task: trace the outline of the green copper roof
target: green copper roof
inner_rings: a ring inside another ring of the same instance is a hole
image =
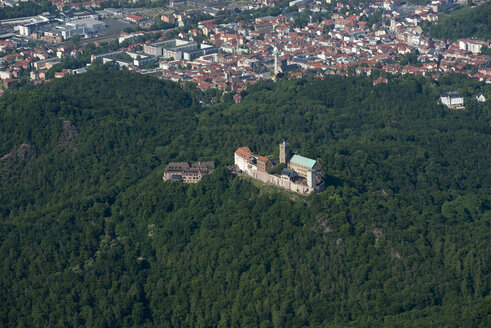
[[[299,155],[294,155],[290,160],[290,162],[298,164],[306,167],[313,168],[313,167],[316,163],[316,161],[312,159],[307,158]]]

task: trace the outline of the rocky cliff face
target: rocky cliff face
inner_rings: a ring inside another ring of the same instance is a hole
[[[28,161],[37,157],[37,154],[33,146],[28,144],[24,143],[19,146],[20,147],[15,148],[10,152],[6,154],[0,158],[0,165],[3,170],[9,170],[13,164],[16,159],[20,159],[24,161]]]
[[[19,158],[23,160],[30,160],[37,157],[36,151],[35,151],[34,147],[28,144],[23,143],[17,148],[16,153],[17,158]]]
[[[29,161],[36,158],[38,155],[35,149],[31,144],[23,143],[17,147],[15,147],[8,153],[0,157],[0,167],[2,170],[7,171],[12,167],[16,159],[19,159],[23,161]],[[62,124],[63,132],[60,138],[58,145],[61,151],[77,151],[76,144],[76,138],[79,134],[79,130],[70,120],[66,119],[62,119]]]
[[[76,138],[79,134],[79,130],[78,129],[70,120],[66,119],[62,119],[62,123],[63,133],[62,137],[60,138],[59,145],[60,150],[65,151],[77,151],[76,144]]]

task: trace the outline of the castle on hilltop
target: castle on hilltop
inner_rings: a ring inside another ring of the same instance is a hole
[[[320,172],[321,168],[319,163],[315,160],[295,154],[291,157],[290,153],[289,146],[285,141],[279,144],[279,159],[274,160],[266,156],[254,155],[248,147],[241,147],[236,150],[234,154],[234,163],[240,170],[253,178],[269,184],[302,194],[309,194],[313,192],[319,192],[325,190],[325,183],[322,179]],[[280,174],[274,174],[269,172],[277,166],[284,163],[284,167]]]

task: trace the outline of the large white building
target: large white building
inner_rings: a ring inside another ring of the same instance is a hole
[[[456,107],[463,106],[464,102],[464,100],[458,92],[442,92],[440,99],[441,102],[448,107]]]
[[[62,36],[65,40],[69,39],[75,35],[81,35],[91,33],[95,33],[99,29],[103,28],[106,26],[104,22],[96,20],[89,18],[81,19],[73,20],[68,23],[64,26],[58,27],[61,32]]]
[[[0,79],[5,79],[12,78],[12,73],[10,72],[4,71],[0,71]]]
[[[16,26],[15,29],[16,31],[17,29],[20,35],[28,36],[32,34],[33,32],[42,31],[49,29],[60,24],[60,20],[47,20],[45,21]]]
[[[257,170],[256,159],[248,147],[240,147],[235,151],[234,156],[234,162],[241,171],[248,172],[249,174],[253,171]]]
[[[462,50],[469,51],[475,54],[476,54],[480,53],[481,49],[483,46],[485,47],[489,46],[489,42],[480,40],[470,40],[466,39],[468,40],[459,40],[459,48]]]
[[[208,44],[203,43],[200,45],[192,41],[179,39],[172,39],[170,40],[165,40],[152,43],[144,45],[144,53],[156,56],[167,58],[174,58],[174,60],[192,60],[200,56],[219,52],[218,51],[218,47]]]

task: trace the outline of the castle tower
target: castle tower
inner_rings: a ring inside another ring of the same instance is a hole
[[[308,170],[307,175],[307,183],[308,187],[315,188],[316,186],[316,176],[315,171],[311,170]]]
[[[289,146],[284,140],[283,142],[279,144],[280,158],[280,163],[288,164],[289,158]]]

